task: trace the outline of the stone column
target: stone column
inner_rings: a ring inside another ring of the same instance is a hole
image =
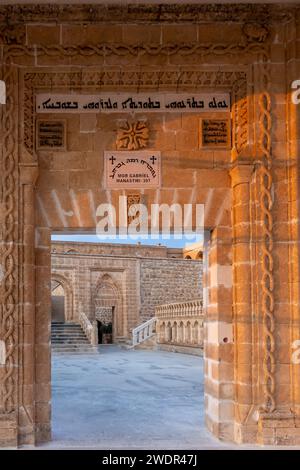
[[[17,69],[9,62],[1,67],[1,78],[5,81],[7,94],[6,105],[0,105],[1,110],[0,131],[0,257],[0,446],[15,447],[18,443],[18,434],[19,366],[19,333],[18,329],[19,301],[19,270],[20,266],[18,258],[19,242],[19,222],[18,199],[19,185],[17,164],[18,160],[18,118],[19,114],[17,93],[18,87],[18,78]]]
[[[51,231],[49,227],[38,227],[36,230],[36,245],[35,249],[36,269],[36,321],[35,344],[35,372],[36,378],[35,382],[36,392],[35,398],[36,412],[36,442],[41,442],[51,440],[51,349],[50,345],[51,325]]]
[[[208,428],[218,439],[232,440],[234,432],[233,426],[234,416],[233,360],[232,308],[232,232],[231,225],[218,226],[211,231],[209,240],[205,239],[204,306],[205,323],[204,344],[205,398],[205,420]]]
[[[253,379],[258,373],[253,363],[252,350],[254,338],[252,332],[252,313],[251,292],[252,288],[251,271],[251,251],[250,204],[250,181],[254,166],[236,162],[236,166],[231,171],[232,188],[233,244],[233,305],[234,327],[234,360],[235,366],[234,371],[235,393],[235,417],[234,440],[238,442],[248,442],[255,441],[255,434],[257,430],[257,423],[251,410],[253,404],[252,383]]]
[[[19,334],[20,351],[19,349],[21,367],[19,373],[20,392],[19,415],[19,444],[35,444],[35,351],[34,347],[35,343],[35,235],[34,189],[38,174],[38,167],[34,164],[32,165],[20,165],[20,176],[22,209],[22,217],[21,262],[20,284],[21,290],[21,318]]]

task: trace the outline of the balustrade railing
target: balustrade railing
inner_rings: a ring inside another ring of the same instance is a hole
[[[96,346],[98,342],[97,337],[97,332],[95,327],[88,318],[85,314],[86,313],[81,312],[79,315],[79,322],[85,334],[89,341],[92,345]]]
[[[156,318],[154,317],[140,325],[132,330],[132,339],[133,347],[138,345],[142,343],[148,339],[154,336],[156,332]]]
[[[163,344],[194,347],[203,348],[203,308],[202,300],[197,299],[192,301],[168,304],[158,306],[155,311],[155,315],[157,320],[156,325],[157,338],[156,339],[158,344]]]

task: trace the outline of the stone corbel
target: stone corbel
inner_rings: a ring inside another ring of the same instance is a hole
[[[34,187],[36,184],[38,176],[38,165],[35,163],[31,164],[19,164],[20,180],[21,184],[26,185],[30,185]]]
[[[232,187],[234,188],[236,186],[240,184],[246,183],[250,183],[252,174],[253,174],[254,170],[254,165],[252,164],[246,164],[240,163],[242,164],[236,164],[230,171],[230,175],[232,183]]]
[[[236,147],[234,146],[231,151],[231,161],[233,164],[237,162],[245,164],[252,164],[255,157],[255,150],[253,146],[254,145],[247,145],[244,147],[238,152]]]

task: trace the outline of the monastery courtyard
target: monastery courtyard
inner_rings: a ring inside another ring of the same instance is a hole
[[[52,412],[53,434],[51,442],[37,447],[44,449],[175,449],[199,449],[203,450],[216,449],[263,449],[258,446],[227,444],[214,438],[204,426],[203,359],[192,355],[153,350],[126,350],[114,345],[104,345],[99,347],[99,355],[52,354]],[[264,449],[271,448],[265,445]]]
[[[41,446],[45,448],[54,448],[141,449],[178,449],[223,448],[228,446],[217,441],[204,427],[203,360],[196,356],[149,350],[126,350],[114,345],[102,345],[99,355],[52,355],[52,405],[53,439],[51,443]]]

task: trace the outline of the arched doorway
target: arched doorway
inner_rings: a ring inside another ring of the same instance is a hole
[[[51,279],[51,322],[57,322],[62,323],[67,322],[74,321],[73,300],[73,291],[70,280],[61,274],[54,272]]]
[[[61,283],[57,281],[53,280],[51,282],[51,322],[60,323],[64,323],[65,321],[65,292],[63,287]]]
[[[122,298],[120,290],[109,275],[104,275],[97,283],[92,301],[98,328],[98,343],[114,342],[124,335],[124,324],[123,317]],[[107,335],[112,335],[110,340]]]

